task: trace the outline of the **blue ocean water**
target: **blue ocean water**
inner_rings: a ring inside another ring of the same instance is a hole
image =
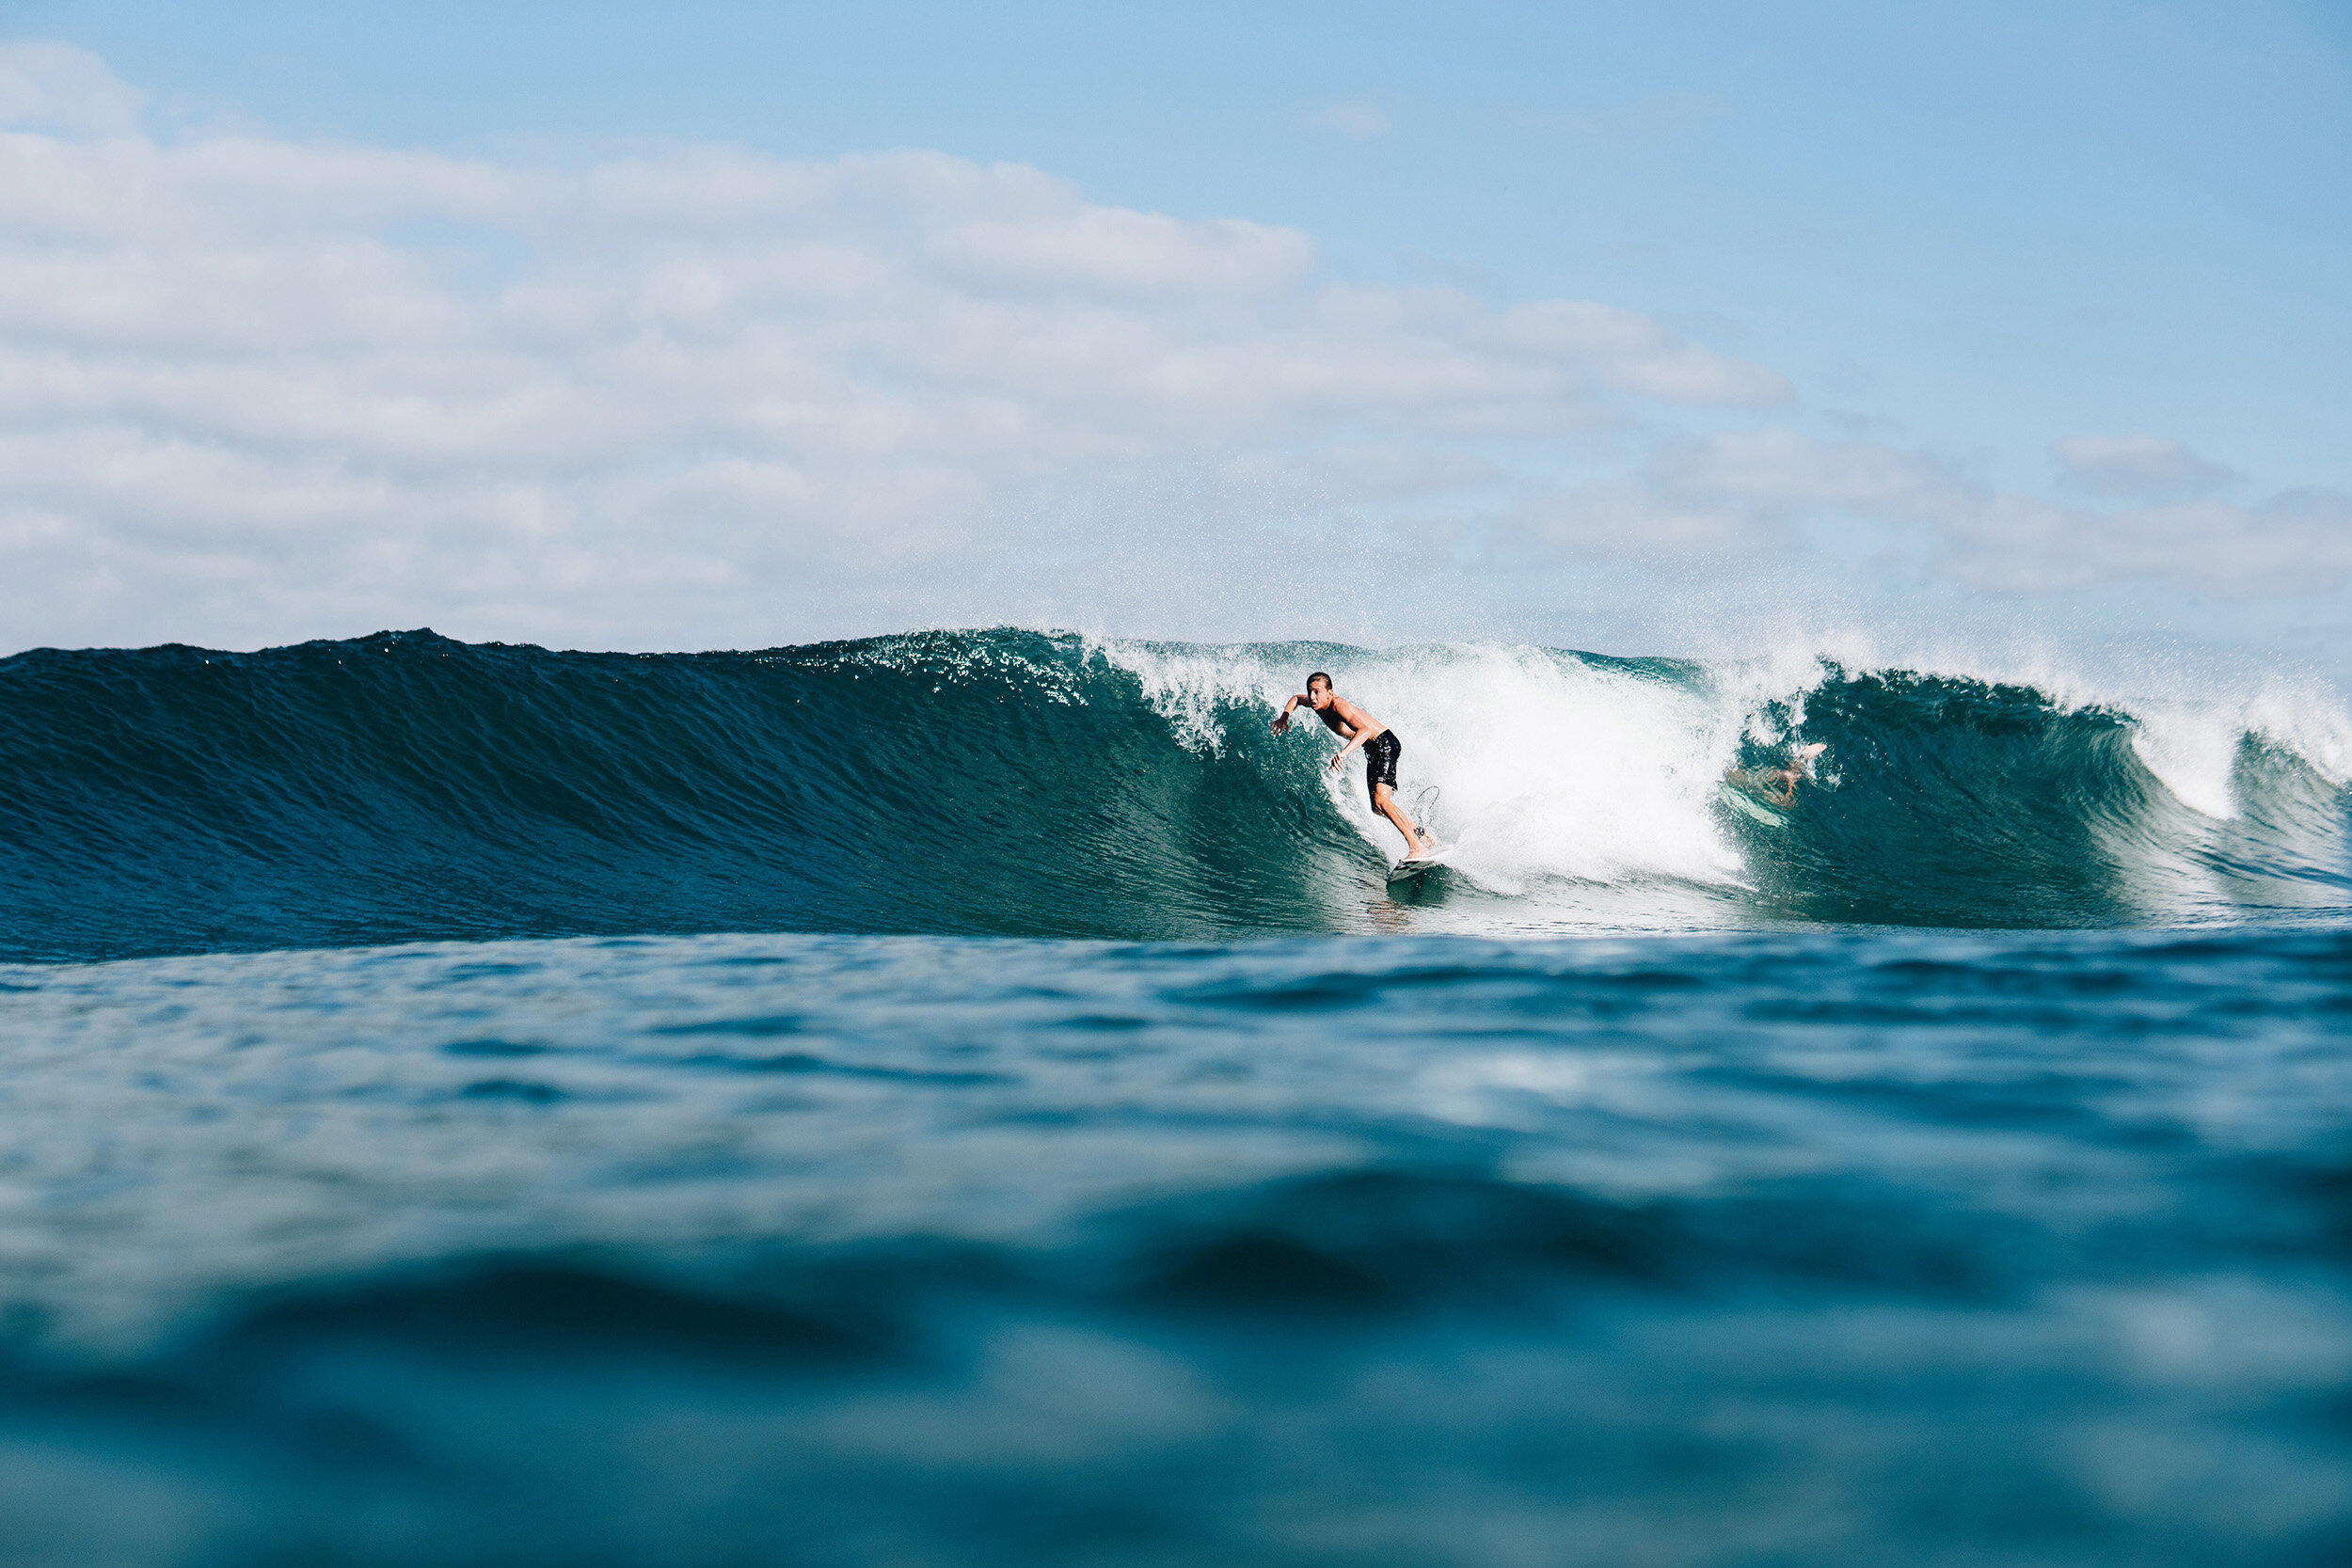
[[[2352,830],[2342,713],[2310,693],[2081,693],[2008,678],[1833,662],[1730,668],[1526,650],[1128,646],[1009,631],[690,657],[563,655],[403,635],[262,653],[41,651],[0,662],[0,1560],[31,1564],[2333,1563],[2352,1559]],[[1406,736],[1401,790],[1459,844],[1456,868],[1389,892],[1380,829],[1321,735],[1269,736],[1270,703],[1319,665]],[[1829,749],[1786,805],[1762,776],[1800,739]]]

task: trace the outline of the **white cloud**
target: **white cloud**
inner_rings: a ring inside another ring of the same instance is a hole
[[[1654,467],[1654,476],[1664,490],[1778,507],[1840,505],[1876,513],[1914,515],[1952,492],[1955,483],[1931,461],[1883,446],[1861,442],[1823,443],[1781,428],[1726,433],[1695,446],[1670,452]]]
[[[2070,486],[2096,494],[2154,499],[2201,494],[2223,486],[2238,477],[2231,468],[2205,461],[2178,441],[2140,435],[2110,437],[2078,436],[2059,440],[2052,448]]]
[[[127,133],[135,128],[142,101],[139,94],[114,76],[98,56],[77,48],[49,42],[0,43],[0,129],[46,129],[72,135],[106,135]]]
[[[1565,490],[1540,493],[1521,502],[1502,521],[1507,531],[1583,559],[1652,562],[1676,558],[1717,562],[1763,555],[1783,542],[1784,532],[1771,510],[1635,481],[1608,481]]]
[[[2134,508],[2106,513],[2056,508],[2014,497],[1994,496],[1953,524],[1950,571],[1971,584],[2012,591],[2047,591],[2135,578],[2165,580],[2237,598],[2339,590],[2352,575],[2352,495],[2306,487],[2282,493],[2252,506],[2211,500]]]
[[[1388,114],[1376,104],[1362,101],[1344,101],[1330,104],[1308,116],[1305,121],[1311,128],[1333,132],[1355,139],[1371,139],[1386,135],[1391,126]]]
[[[566,172],[457,157],[242,136],[162,146],[104,121],[103,135],[0,135],[0,611],[9,643],[176,639],[244,643],[430,621],[453,632],[626,644],[753,643],[874,627],[888,606],[981,615],[1035,592],[1071,525],[1128,569],[1240,552],[1239,534],[1346,508],[1426,504],[1449,517],[1564,434],[1618,426],[1644,405],[1746,406],[1787,397],[1779,377],[1685,341],[1643,316],[1581,301],[1492,309],[1456,289],[1377,287],[1335,279],[1296,230],[1107,208],[1038,170],[917,152],[801,163],[700,146]],[[1153,512],[1184,473],[1212,478],[1222,536],[1187,541],[1182,511]],[[1077,605],[1101,585],[1071,581],[1057,603]]]
[[[1932,459],[1871,442],[1820,442],[1793,431],[1767,429],[1728,433],[1663,454],[1649,469],[1645,495],[1692,529],[1692,517],[1714,517],[1708,538],[1720,548],[1762,548],[1795,520],[1839,514],[1914,531],[1932,551],[1935,569],[1971,586],[2005,592],[2061,591],[2128,579],[2154,580],[2239,597],[2328,591],[2352,577],[2352,496],[2315,487],[2286,491],[2252,506],[2208,500],[2106,509],[2061,505],[1989,486]]]
[[[2079,485],[2137,503],[2068,506],[2000,491],[1928,454],[1753,422],[1795,401],[1786,380],[1616,307],[1565,298],[1491,306],[1463,289],[1343,280],[1297,230],[1111,208],[1042,171],[916,151],[806,163],[700,146],[573,169],[241,135],[164,146],[135,134],[136,97],[77,51],[0,50],[0,109],[46,128],[0,134],[0,642],[261,642],[431,623],[451,633],[611,646],[752,645],[946,621],[1025,619],[1140,629],[1298,634],[1303,609],[1367,597],[1379,573],[1422,572],[1451,548],[1498,568],[1499,599],[1565,562],[1753,563],[1803,551],[1812,521],[1854,516],[1913,541],[1910,558],[1975,587],[2030,592],[2145,578],[2238,594],[2324,591],[2352,574],[2352,498],[2309,489],[2242,506],[2206,496],[2228,473],[2169,440],[2076,437],[2054,449]],[[1607,451],[1629,470],[1580,484],[1562,476]],[[1348,562],[1340,581],[1300,573],[1307,560]],[[1668,415],[1719,426],[1705,437],[1676,434]]]
[[[1632,312],[1587,301],[1548,300],[1514,306],[1474,329],[1479,341],[1505,354],[1522,354],[1538,359],[1575,358],[1591,364],[1599,381],[1614,389],[1682,403],[1767,406],[1789,403],[1792,394],[1784,377],[1762,367],[1732,359],[1678,341],[1655,321]]]
[[[1069,291],[1146,298],[1177,293],[1247,299],[1281,291],[1305,280],[1317,265],[1314,248],[1302,233],[1230,219],[1185,223],[1165,215],[1089,206],[1075,211],[970,223],[938,235],[928,247],[930,259],[946,272],[985,286]]]

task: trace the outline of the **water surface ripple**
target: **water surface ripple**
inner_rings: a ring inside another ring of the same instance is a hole
[[[1556,942],[1401,936],[1185,946],[930,936],[768,935],[436,943],[0,968],[0,1555],[15,1563],[2339,1563],[2352,1549],[2352,933],[2284,927],[2202,934],[1815,932]]]

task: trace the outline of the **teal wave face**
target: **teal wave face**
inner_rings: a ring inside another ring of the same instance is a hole
[[[1837,673],[1804,698],[1803,736],[1826,745],[1836,787],[1804,788],[1781,835],[1746,834],[1762,902],[1810,920],[1977,927],[2157,924],[2201,913],[2340,907],[2352,900],[2345,794],[2302,759],[2250,733],[2229,736],[2226,784],[2233,815],[2213,817],[2186,806],[2147,765],[2133,715],[2106,707],[2063,708],[2031,689],[1899,673],[1852,676]]]
[[[2193,809],[2150,765],[2142,721],[2122,709],[2060,706],[2030,689],[1902,673],[1820,671],[1794,691],[1701,665],[1487,647],[1371,652],[1321,645],[1104,644],[1021,630],[927,634],[745,654],[596,655],[456,642],[421,631],[235,655],[187,648],[29,653],[1,661],[0,958],[43,959],[456,938],[744,930],[966,933],[1206,941],[1272,931],[1648,929],[1801,921],[1975,926],[2137,924],[2352,904],[2346,793],[2318,761],[2255,729],[2229,735],[2219,811]],[[1459,847],[1455,869],[1389,896],[1380,871],[1400,847],[1318,726],[1271,735],[1273,705],[1320,666],[1405,737],[1399,792]],[[1786,806],[1755,785],[1799,737],[1828,750]]]

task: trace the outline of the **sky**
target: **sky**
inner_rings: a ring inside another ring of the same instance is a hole
[[[1626,653],[1723,653],[1797,623],[2201,648],[2352,673],[2352,8],[2342,0],[2112,3],[1330,6],[411,4],[401,8],[15,0],[0,15],[0,645],[261,644],[400,626],[580,647],[757,646],[942,625],[1013,623],[1178,639],[1519,639]]]

